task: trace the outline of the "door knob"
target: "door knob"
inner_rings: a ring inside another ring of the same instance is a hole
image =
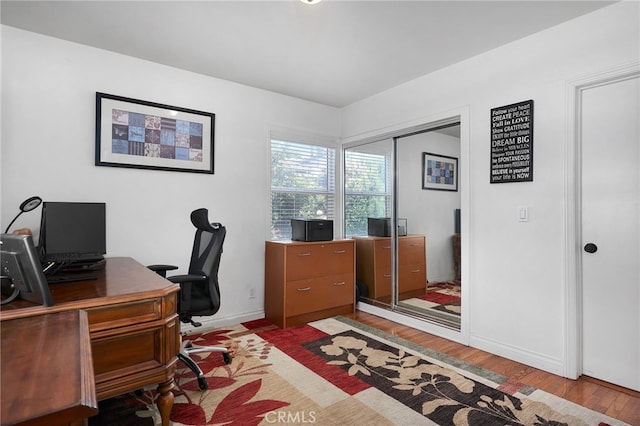
[[[597,245],[593,243],[587,243],[584,247],[584,251],[588,253],[595,253],[598,249]]]

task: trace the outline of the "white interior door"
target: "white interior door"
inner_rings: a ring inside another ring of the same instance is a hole
[[[640,79],[636,77],[587,88],[582,91],[581,119],[582,181],[582,283],[583,332],[582,336],[583,374],[640,391],[640,211],[639,207],[640,187],[640,136],[639,132],[640,110]]]

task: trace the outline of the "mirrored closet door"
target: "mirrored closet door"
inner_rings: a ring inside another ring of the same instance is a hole
[[[460,239],[460,207],[461,203],[458,167],[460,163],[460,125],[453,121],[384,139],[350,144],[344,151],[344,175],[345,237],[356,239],[356,271],[360,303],[365,303],[424,319],[454,329],[460,329],[461,312]]]

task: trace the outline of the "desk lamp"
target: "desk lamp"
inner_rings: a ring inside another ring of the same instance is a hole
[[[42,203],[42,199],[38,196],[33,196],[24,201],[20,205],[20,211],[9,224],[6,229],[4,233],[8,233],[11,226],[18,218],[22,213],[31,211],[35,209]]]

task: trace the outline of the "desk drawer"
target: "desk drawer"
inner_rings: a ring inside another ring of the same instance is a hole
[[[286,317],[293,316],[354,303],[354,290],[353,273],[312,279],[286,283],[285,306]]]
[[[139,332],[126,335],[102,339],[97,339],[92,342],[92,347],[94,367],[97,383],[111,378],[103,376],[124,375],[123,370],[129,373],[145,368],[145,364],[150,368],[161,365],[160,353],[156,349],[156,342],[161,340],[162,330],[162,326],[154,329]]]
[[[176,296],[173,293],[165,298],[166,306],[164,310],[168,311],[163,313],[163,298],[156,298],[118,304],[101,306],[87,309],[90,331],[92,332],[116,328],[158,320],[169,315],[175,313]]]
[[[120,329],[116,332],[107,331],[92,333],[91,341],[94,369],[96,384],[116,380],[126,380],[127,377],[135,374],[139,375],[148,370],[161,367],[169,362],[179,350],[180,340],[178,319],[176,317],[169,319],[165,319],[148,324],[138,325]]]

